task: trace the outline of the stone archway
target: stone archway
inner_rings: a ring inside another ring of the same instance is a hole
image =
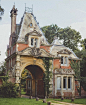
[[[37,69],[33,71],[37,71],[39,74],[40,75],[39,71],[41,71],[42,76],[45,73],[46,70],[45,70],[45,68],[44,68],[44,63],[43,63],[42,59],[34,58],[34,57],[29,57],[29,56],[27,57],[27,56],[17,56],[17,61],[16,61],[16,64],[17,66],[16,66],[16,83],[20,85],[21,82],[21,75],[24,69],[27,68],[31,72],[32,72],[31,69],[33,69],[33,68],[30,68],[34,66],[37,68],[37,67],[41,69],[38,71]],[[39,97],[44,97],[44,94],[42,94],[42,96],[41,96],[41,94],[37,92],[41,92],[39,90],[42,90],[42,89],[35,88],[36,86],[35,85],[33,90],[34,90],[34,92],[32,92],[32,95],[35,96],[39,95]],[[37,87],[40,87],[42,84],[44,88],[43,82],[41,82],[42,81],[42,77],[41,78],[40,77],[39,78],[37,78],[38,79],[37,81],[39,81],[37,85],[39,84],[40,86],[37,86]],[[36,79],[34,78],[34,83],[36,85],[35,83],[37,82],[35,81]],[[32,66],[30,67],[30,66]],[[36,77],[38,77],[36,76]],[[41,84],[41,85],[40,85]]]
[[[32,96],[44,98],[45,94],[44,85],[43,78],[44,72],[43,71],[39,66],[35,65],[29,65],[24,68],[30,71],[28,72],[32,73],[31,74],[33,78],[31,80],[31,94]],[[26,86],[28,86],[27,84]],[[28,82],[27,81],[27,83],[28,83]],[[28,88],[27,87],[27,89],[28,89]]]

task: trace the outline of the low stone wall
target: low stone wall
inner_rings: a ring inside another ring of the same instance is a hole
[[[63,92],[64,94],[64,98],[71,98],[72,96],[72,92]]]

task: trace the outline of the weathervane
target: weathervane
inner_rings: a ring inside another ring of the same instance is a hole
[[[32,4],[32,8],[26,7],[26,2],[25,4],[25,12],[33,13],[33,6]]]

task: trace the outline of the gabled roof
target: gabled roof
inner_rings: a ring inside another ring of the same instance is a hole
[[[35,29],[41,36],[41,42],[46,45],[50,45],[46,39],[40,27],[39,28],[39,24],[38,24],[36,19],[32,13],[24,13],[24,15],[22,19],[20,31],[18,37],[19,35],[17,42],[25,42],[25,35],[34,31]],[[30,28],[30,24],[31,22],[33,26],[31,27]]]
[[[57,38],[53,40],[55,41],[52,42],[52,46],[50,50],[50,53],[56,56],[56,58],[59,54],[69,54],[69,58],[71,58],[79,60],[79,59],[71,49],[61,44]],[[65,53],[63,53],[63,52],[64,52]]]
[[[35,30],[31,32],[26,35],[26,36],[30,35],[41,36],[43,35],[41,34]]]

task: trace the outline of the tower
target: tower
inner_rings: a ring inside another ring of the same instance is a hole
[[[13,5],[13,7],[10,13],[11,13],[10,18],[11,16],[11,33],[9,43],[9,47],[11,47],[16,41],[16,22],[17,10],[18,12],[17,7],[15,10],[15,5]]]
[[[10,13],[11,13],[10,18],[11,16],[11,34],[15,33],[16,29],[16,22],[17,10],[18,12],[17,7],[16,9],[14,4],[13,7]]]

